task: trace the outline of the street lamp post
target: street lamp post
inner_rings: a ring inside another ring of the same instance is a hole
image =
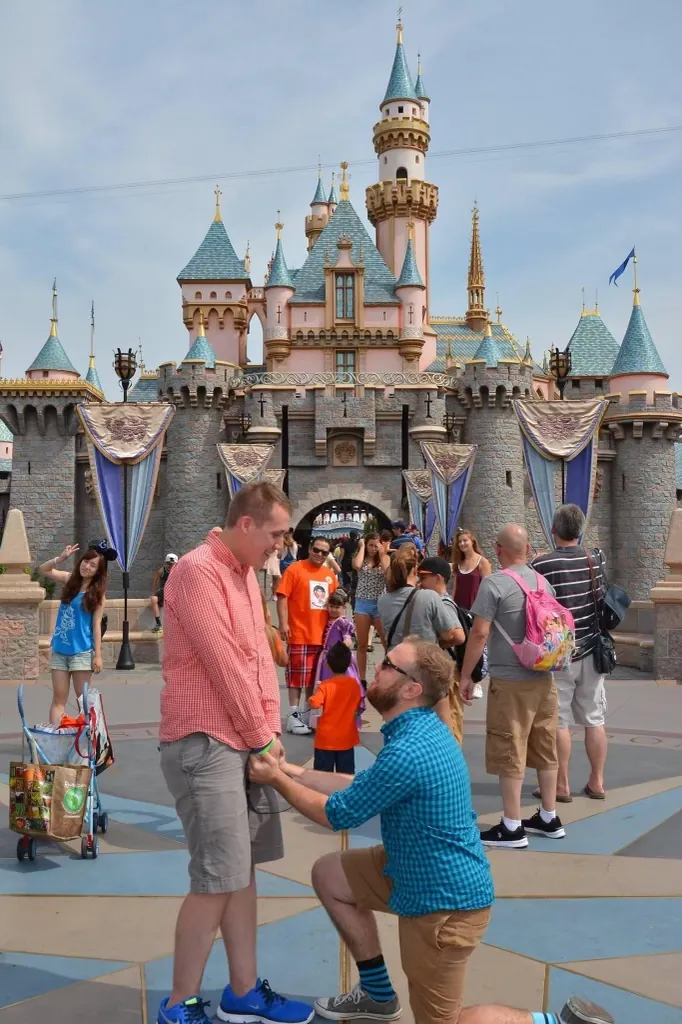
[[[128,466],[124,461],[123,468],[123,512],[124,542],[124,563],[126,568],[123,572],[124,608],[124,617],[122,625],[122,643],[116,666],[116,670],[134,670],[135,664],[133,659],[129,636],[128,603],[129,577],[128,564],[129,548],[128,511]],[[128,401],[128,392],[137,368],[136,356],[132,348],[124,353],[120,348],[116,351],[113,365],[123,391],[123,403]]]
[[[560,400],[564,401],[565,391],[572,366],[571,353],[568,345],[565,350],[561,351],[557,348],[553,347],[550,354],[550,369],[556,380],[556,384],[560,395]],[[562,504],[565,503],[565,461],[562,457],[561,462],[561,476]]]
[[[442,419],[442,424],[446,431],[449,438],[455,428],[457,420],[457,416],[455,413],[445,412]]]

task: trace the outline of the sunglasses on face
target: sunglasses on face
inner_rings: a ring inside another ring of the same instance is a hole
[[[408,679],[415,681],[411,675],[406,671],[394,664],[387,654],[381,663],[381,669],[389,668]]]
[[[318,547],[313,547],[311,550],[312,553],[319,555],[327,555],[328,551],[324,549],[316,548]]]

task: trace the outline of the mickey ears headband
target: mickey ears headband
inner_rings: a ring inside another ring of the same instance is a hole
[[[109,546],[107,540],[104,539],[97,542],[91,542],[90,547],[102,555],[107,562],[113,561],[117,559],[117,551]]]

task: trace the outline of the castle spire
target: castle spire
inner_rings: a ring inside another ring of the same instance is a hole
[[[205,331],[203,310],[204,309],[200,308],[199,313],[199,325],[197,335],[196,337],[205,338]]]
[[[310,205],[313,206],[318,204],[322,204],[326,205],[328,201],[325,194],[322,177],[322,169],[320,160],[318,156],[318,176],[316,190],[312,201]]]
[[[466,314],[466,323],[473,331],[482,331],[488,320],[488,316],[485,306],[485,282],[479,228],[479,215],[477,203],[475,203],[472,213],[472,227],[470,257],[468,275],[468,308]]]
[[[385,96],[382,102],[382,106],[388,102],[396,100],[417,100],[417,96],[408,65],[403,45],[403,36],[402,9],[400,7],[398,21],[396,26],[397,38],[395,56]]]
[[[341,200],[350,200],[350,187],[347,178],[348,161],[342,161],[340,165],[341,169],[342,179],[341,177],[340,192]]]
[[[331,181],[331,187],[328,199],[328,204],[336,206],[338,202],[335,185],[335,172],[332,172]]]
[[[275,225],[277,236],[277,242],[275,251],[272,259],[266,286],[267,288],[276,287],[283,287],[290,288],[292,292],[295,290],[284,254],[281,236],[283,228],[283,224],[280,219],[280,212],[278,209],[278,219]]]
[[[415,83],[415,92],[417,97],[421,100],[428,100],[429,98],[424,85],[422,74],[421,59],[420,54],[418,54],[417,73],[417,77]]]
[[[57,300],[58,294],[57,290],[56,277],[53,282],[52,297],[52,309],[51,326],[49,336],[56,338],[58,337],[57,325],[58,323],[58,311]]]
[[[215,209],[214,222],[222,222],[222,219],[220,207],[220,198],[222,194],[222,191],[219,186],[220,185],[216,185],[214,190],[215,196]]]
[[[90,350],[88,371],[85,380],[101,391],[103,390],[95,363],[95,349],[94,345],[95,331],[95,324],[94,299],[91,304],[90,341]]]
[[[251,240],[247,240],[247,245],[244,260],[244,268],[246,273],[250,275],[251,269],[250,241]]]
[[[668,378],[668,373],[660,357],[646,322],[640,302],[640,290],[638,286],[635,267],[633,308],[626,332],[609,376],[613,378],[622,375],[653,374]]]

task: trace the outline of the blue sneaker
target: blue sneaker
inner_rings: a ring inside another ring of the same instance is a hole
[[[168,997],[161,1002],[157,1018],[157,1024],[212,1024],[205,1012],[204,1008],[210,1006],[209,1002],[202,1001],[199,996],[195,996],[171,1007],[168,1006]]]
[[[230,1024],[290,1024],[309,1024],[314,1015],[313,1007],[308,1004],[286,998],[274,992],[267,981],[258,979],[255,987],[242,997],[237,997],[229,984],[224,991],[216,1014],[219,1019]]]

